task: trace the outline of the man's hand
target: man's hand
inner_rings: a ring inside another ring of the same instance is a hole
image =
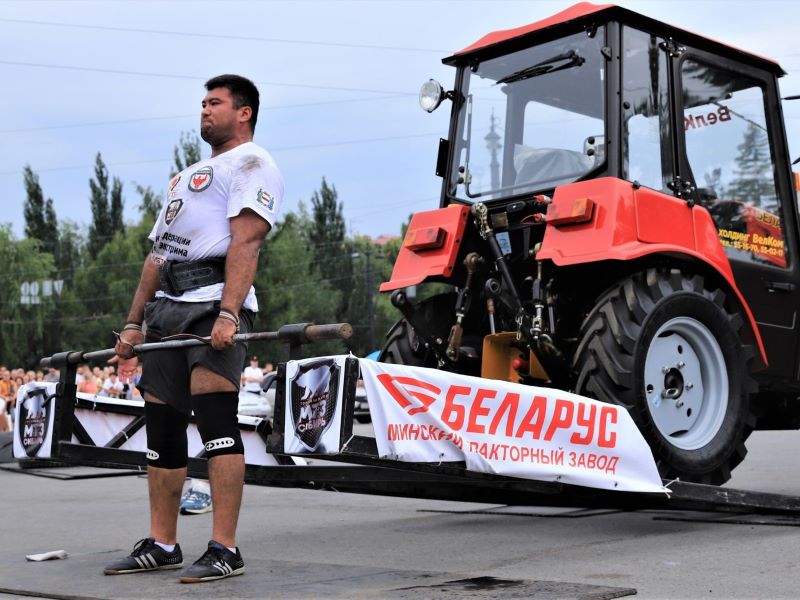
[[[234,345],[233,338],[237,331],[237,327],[235,323],[228,318],[218,317],[214,325],[211,334],[211,345],[216,350],[221,350]]]
[[[133,329],[129,329],[123,331],[120,335],[115,346],[117,367],[118,374],[123,383],[131,382],[136,373],[138,362],[138,358],[134,352],[133,347],[144,342],[144,334],[140,331]],[[109,362],[116,361],[113,357]]]

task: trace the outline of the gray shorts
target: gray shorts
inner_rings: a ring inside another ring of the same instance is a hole
[[[218,351],[207,345],[179,349],[147,352],[141,355],[143,370],[141,379],[137,386],[142,393],[148,393],[185,413],[190,413],[190,380],[192,369],[196,366],[202,366],[230,380],[238,389],[242,370],[247,353],[247,343],[238,341],[233,347]],[[219,312],[219,301],[199,302],[177,302],[163,297],[145,304],[146,342],[158,342],[164,337],[182,333],[206,336],[210,334]],[[243,309],[240,313],[240,333],[251,333],[254,313]]]

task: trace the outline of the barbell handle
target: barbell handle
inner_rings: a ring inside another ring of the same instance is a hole
[[[346,323],[320,325],[306,324],[303,330],[304,337],[309,341],[317,341],[329,339],[348,339],[352,334],[352,326]],[[135,354],[157,350],[178,349],[199,346],[210,342],[210,336],[203,338],[194,338],[145,343],[134,346]],[[72,364],[106,360],[116,355],[115,349],[110,348],[96,351],[68,353],[67,362]],[[234,342],[265,341],[272,341],[282,339],[280,331],[276,332],[257,332],[233,335]],[[41,358],[40,365],[44,368],[49,368],[53,357]]]

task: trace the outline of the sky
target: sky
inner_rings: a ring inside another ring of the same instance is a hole
[[[0,223],[10,223],[16,236],[23,237],[23,168],[27,163],[39,176],[46,197],[52,197],[58,218],[86,225],[91,221],[88,184],[97,152],[124,186],[126,222],[138,221],[136,184],[164,191],[169,178],[173,150],[182,132],[197,131],[204,81],[220,73],[238,73],[255,81],[261,91],[261,109],[254,141],[272,153],[286,180],[285,210],[296,210],[319,189],[323,175],[337,189],[350,235],[396,234],[410,213],[437,207],[442,180],[434,174],[439,137],[447,137],[448,105],[429,115],[418,107],[419,85],[433,77],[450,90],[455,72],[440,60],[494,30],[513,28],[547,17],[573,4],[567,1],[382,1],[266,1],[140,0],[94,1],[0,0]],[[777,60],[789,74],[780,80],[782,95],[800,94],[800,3],[791,1],[748,2],[696,0],[622,1],[618,3],[637,12]],[[800,100],[783,105],[792,157],[800,156]]]

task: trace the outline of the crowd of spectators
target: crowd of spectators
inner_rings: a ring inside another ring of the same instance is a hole
[[[100,396],[122,399],[141,399],[141,394],[136,386],[141,376],[141,366],[139,366],[132,385],[121,381],[118,376],[113,365],[109,365],[102,368],[97,366],[93,367],[82,365],[77,368],[76,381],[78,393],[94,394]]]
[[[35,371],[19,368],[9,369],[4,365],[0,365],[0,432],[9,430],[12,426],[17,393],[18,389],[25,384],[33,382],[55,382],[59,381],[60,374],[58,369],[39,370]],[[87,365],[82,365],[77,368],[76,383],[78,392],[114,398],[131,399],[140,399],[141,395],[135,385],[123,384],[119,379],[113,365],[92,368]],[[137,383],[141,373],[141,366],[136,378]]]

